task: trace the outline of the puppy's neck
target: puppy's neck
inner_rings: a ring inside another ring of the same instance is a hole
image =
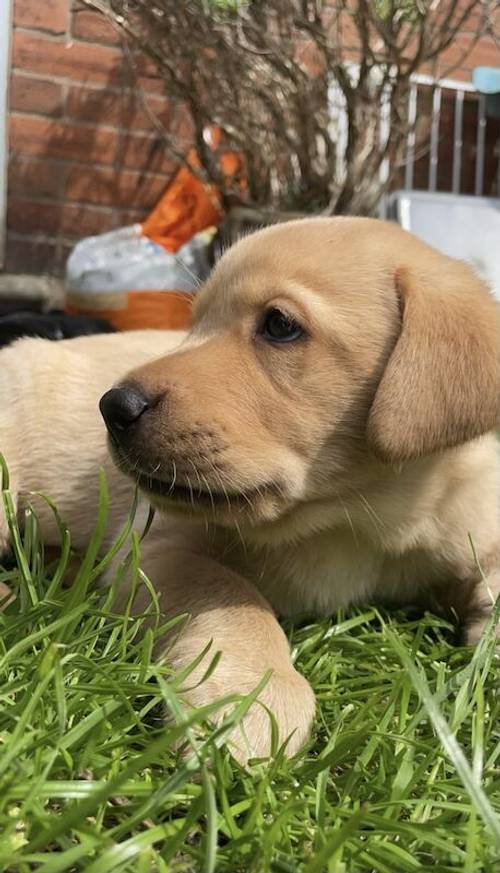
[[[242,528],[241,537],[250,546],[276,547],[312,541],[318,533],[349,531],[381,550],[401,553],[416,546],[422,535],[423,526],[429,526],[429,519],[443,519],[443,510],[447,515],[455,499],[463,502],[469,485],[474,486],[482,475],[491,476],[492,469],[498,464],[498,440],[493,433],[474,441],[429,457],[393,466],[372,462],[356,473],[348,484],[344,483],[333,487],[329,496],[299,503],[276,520]]]

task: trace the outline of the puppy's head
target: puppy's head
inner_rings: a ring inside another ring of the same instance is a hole
[[[473,439],[494,427],[498,419],[500,384],[499,325],[497,307],[486,288],[463,263],[445,257],[392,224],[369,219],[327,218],[300,221],[268,228],[242,240],[225,254],[197,298],[191,332],[178,351],[135,371],[100,401],[118,463],[133,475],[158,507],[205,515],[223,524],[257,525],[287,516],[298,506],[335,497],[380,464],[409,461]]]

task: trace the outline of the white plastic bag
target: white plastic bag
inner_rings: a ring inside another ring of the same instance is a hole
[[[141,225],[135,224],[100,235],[84,239],[76,245],[67,262],[66,269],[66,282],[70,290],[94,293],[136,290],[171,290],[191,292],[205,279],[209,271],[207,248],[214,230],[205,231],[197,235],[174,254],[166,252],[164,248],[143,235]]]

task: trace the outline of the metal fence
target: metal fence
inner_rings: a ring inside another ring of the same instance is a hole
[[[415,127],[419,92],[423,89],[432,90],[432,110],[429,142],[428,179],[427,190],[432,192],[438,190],[439,150],[443,95],[451,96],[454,105],[452,169],[449,192],[456,194],[462,193],[463,150],[465,129],[464,106],[466,95],[477,103],[477,114],[473,138],[475,145],[474,191],[466,191],[480,197],[485,193],[485,162],[487,145],[486,140],[487,121],[485,96],[477,93],[473,85],[465,82],[444,79],[438,82],[425,75],[416,75],[410,91],[408,112],[411,129],[407,142],[406,160],[404,172],[404,187],[409,190],[414,189],[415,153]],[[498,140],[493,145],[488,143],[488,149],[494,149],[497,162],[496,192],[486,192],[499,194],[500,177],[499,173],[500,165],[498,158]]]
[[[413,78],[408,101],[408,117],[410,133],[407,138],[404,163],[393,185],[397,188],[479,196],[500,196],[500,120],[487,119],[485,97],[477,92],[471,83],[450,79],[436,80],[429,75],[419,74]],[[340,183],[345,175],[344,154],[347,137],[347,121],[345,100],[338,85],[333,83],[330,92],[333,134],[338,144],[336,174]],[[379,137],[383,148],[391,141],[389,89],[382,100],[380,108]],[[390,159],[386,157],[379,170],[381,180],[384,184],[389,177]],[[423,137],[419,119],[425,120],[428,129]],[[355,78],[358,66],[353,63],[350,67],[351,75]]]

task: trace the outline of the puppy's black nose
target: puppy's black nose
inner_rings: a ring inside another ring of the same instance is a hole
[[[149,405],[148,401],[137,387],[132,385],[124,385],[124,386],[112,389],[105,393],[101,399],[99,405],[100,410],[109,431],[118,436],[125,431],[140,418]]]

